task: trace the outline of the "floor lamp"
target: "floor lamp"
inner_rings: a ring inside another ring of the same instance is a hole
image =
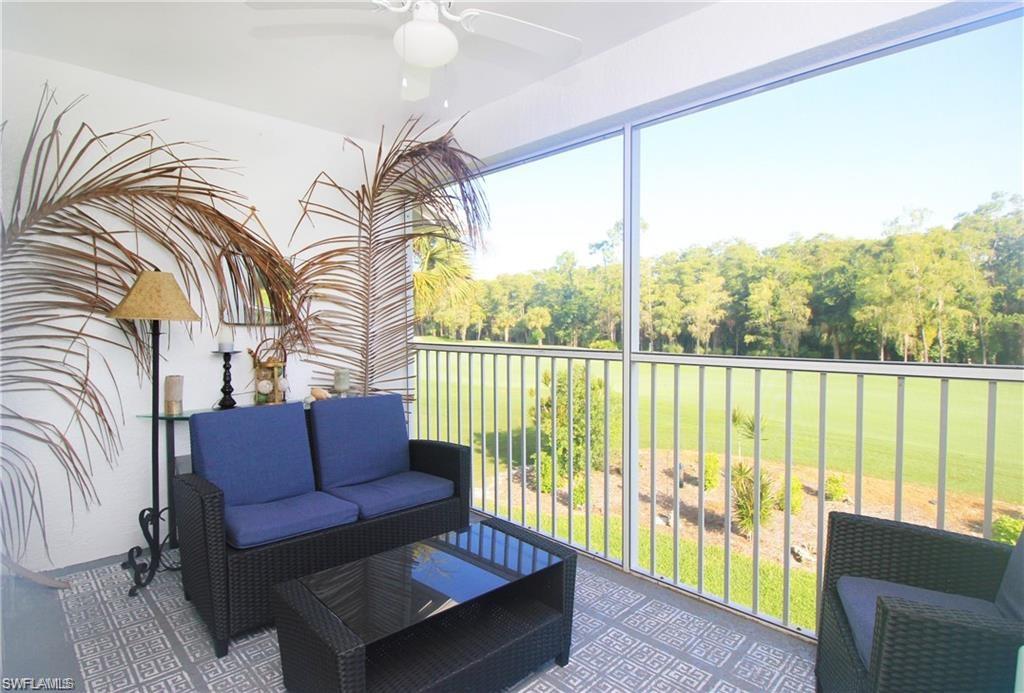
[[[196,321],[200,319],[179,287],[173,274],[159,271],[144,271],[138,277],[122,301],[109,313],[109,317],[124,320],[149,320],[151,327],[152,376],[151,431],[151,461],[152,505],[139,513],[139,522],[149,550],[148,563],[138,560],[144,550],[139,545],[131,548],[122,567],[132,570],[134,583],[129,592],[131,596],[136,595],[139,588],[144,587],[151,582],[159,565],[162,547],[160,538],[159,439],[159,349],[160,321]]]

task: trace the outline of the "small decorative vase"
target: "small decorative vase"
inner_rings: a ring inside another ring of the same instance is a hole
[[[337,397],[346,397],[350,388],[350,373],[348,369],[343,368],[339,368],[334,371],[333,385],[330,391]]]
[[[182,414],[183,410],[183,375],[166,375],[164,382],[164,414],[170,416],[176,416]]]

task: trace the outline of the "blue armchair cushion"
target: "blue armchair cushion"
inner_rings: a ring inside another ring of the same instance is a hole
[[[225,506],[261,503],[314,491],[315,484],[303,403],[290,403],[194,414],[190,419],[191,451],[193,470],[223,490]]]
[[[354,485],[396,474],[409,471],[409,443],[402,401],[400,395],[380,395],[376,396],[332,399],[314,402],[310,408],[310,430],[321,489]]]
[[[995,601],[997,607],[1005,618],[1024,621],[1024,531],[1022,531],[1011,554],[1006,571],[1002,579]]]
[[[900,598],[938,607],[969,612],[990,617],[999,617],[999,612],[994,603],[980,599],[863,577],[841,576],[837,582],[837,589],[844,612],[850,624],[856,648],[865,667],[869,668],[876,614],[877,599],[882,596]]]
[[[454,484],[451,480],[420,472],[407,471],[356,485],[342,486],[325,490],[336,497],[355,504],[359,507],[359,515],[362,520],[452,497],[454,493]]]
[[[231,546],[241,549],[274,542],[304,534],[354,522],[358,517],[358,506],[325,493],[316,491],[267,502],[243,505],[225,506],[224,513],[226,539]]]

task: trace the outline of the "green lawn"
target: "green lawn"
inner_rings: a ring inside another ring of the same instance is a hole
[[[808,631],[815,631],[815,572],[802,568],[791,566],[790,623]],[[783,569],[780,563],[762,557],[759,569],[759,612],[783,620]],[[730,563],[730,602],[750,609],[752,603],[753,561],[748,557],[733,553]],[[704,593],[721,597],[724,593],[724,549],[706,542],[704,552]],[[679,581],[696,590],[698,573],[696,541],[681,538],[679,545]],[[671,580],[673,576],[672,534],[670,530],[658,530],[655,536],[656,575]],[[609,516],[609,558],[621,562],[622,525],[620,516]],[[638,563],[641,569],[649,571],[650,533],[642,528],[638,535],[639,545]],[[603,524],[597,524],[602,518],[594,516],[591,531],[591,552],[603,554]],[[577,511],[573,527],[573,543],[583,547],[586,537],[582,513]],[[569,538],[568,523],[564,507],[558,507],[557,537],[564,541]],[[551,515],[542,511],[540,530],[545,534],[551,533]],[[527,510],[524,525],[536,528],[536,512]],[[514,505],[512,519],[519,522],[523,519],[518,505]],[[499,506],[500,516],[507,517],[508,507],[503,504]],[[488,502],[486,511],[494,513],[494,502]]]
[[[440,437],[446,437],[450,426],[452,440],[471,441],[480,453],[481,394],[485,405],[488,456],[494,452],[494,402],[497,398],[500,455],[507,457],[507,432],[511,429],[515,452],[520,444],[520,358],[510,357],[511,372],[506,372],[506,358],[486,356],[485,380],[481,391],[481,355],[473,355],[473,430],[469,429],[469,354],[449,354],[446,373],[445,355],[440,356],[440,377],[432,354],[428,385],[424,358],[420,353],[418,393],[431,392],[430,402],[420,401],[417,410],[417,435],[426,435],[428,406],[431,437],[438,437],[437,422],[440,413]],[[987,383],[952,380],[949,387],[948,488],[951,492],[981,496],[984,490],[986,445]],[[903,482],[935,487],[938,473],[939,418],[939,380],[910,377],[906,380]],[[1019,383],[1001,383],[998,389],[995,490],[997,499],[1018,505],[1024,504],[1024,386]],[[866,375],[864,390],[864,474],[887,481],[895,477],[897,378]],[[856,377],[852,375],[829,375],[827,382],[826,461],[828,470],[854,472]],[[819,375],[811,373],[793,374],[793,458],[797,465],[817,470]],[[784,459],[785,374],[774,371],[762,372],[762,411],[766,420],[763,448],[764,460]],[[708,367],[705,372],[706,450],[721,453],[724,447],[725,397],[725,369]],[[698,367],[681,366],[679,420],[682,450],[696,450],[698,402]],[[658,366],[654,393],[656,448],[670,449],[673,435],[673,366]],[[640,365],[640,446],[650,447],[651,385],[650,365]],[[753,412],[753,371],[734,368],[732,378],[732,405]],[[622,385],[621,366],[611,362],[609,372],[612,408],[611,449],[614,453],[621,449],[617,407]],[[535,433],[532,415],[535,358],[524,360],[527,399],[526,406],[528,447],[532,449]],[[461,367],[462,431],[457,431],[458,372]],[[739,446],[749,456],[751,443],[734,433],[734,452]],[[591,377],[603,377],[603,362],[591,361]],[[593,416],[602,416],[602,402],[592,402]],[[551,359],[540,359],[542,372],[551,368]],[[566,370],[567,360],[557,359],[557,368]],[[497,367],[497,390],[494,386],[494,363]],[[511,392],[505,385],[511,375]]]

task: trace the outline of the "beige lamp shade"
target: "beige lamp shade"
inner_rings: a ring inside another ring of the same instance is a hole
[[[157,320],[196,321],[200,319],[179,287],[173,274],[159,271],[143,271],[138,277],[122,301],[109,313],[109,317],[128,320]]]

